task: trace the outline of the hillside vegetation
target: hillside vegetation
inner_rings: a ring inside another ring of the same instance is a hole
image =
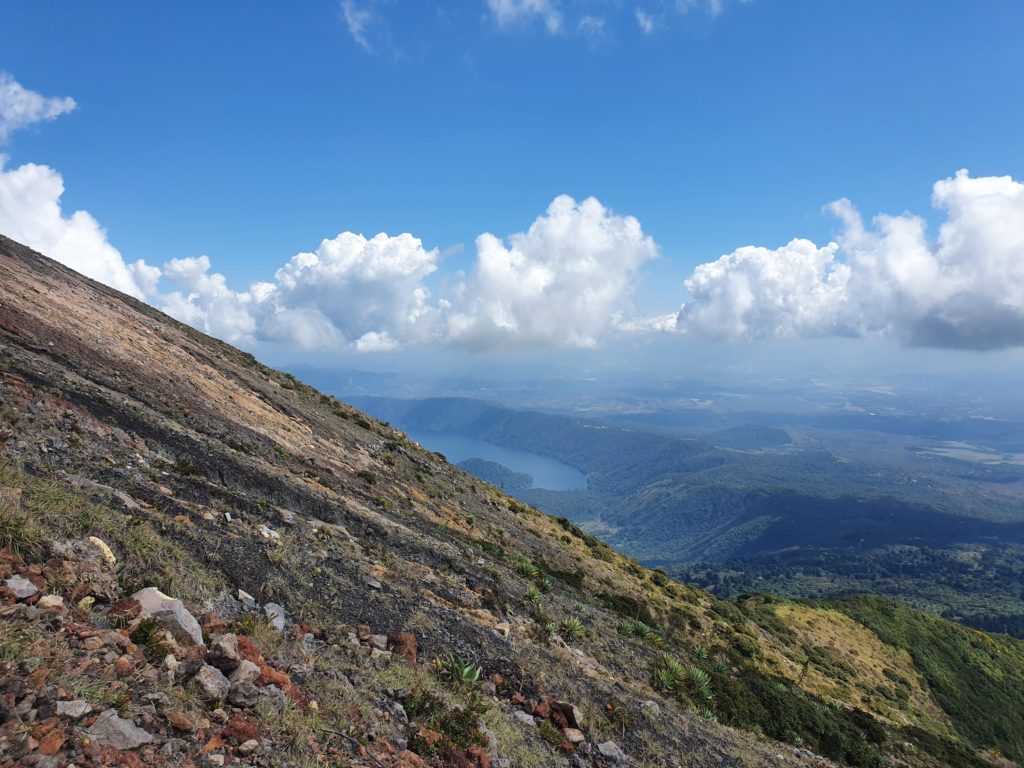
[[[468,399],[448,398],[408,401],[383,398],[357,398],[359,405],[410,430],[457,432],[502,445],[533,451],[578,467],[588,475],[587,491],[511,490],[519,498],[550,513],[565,516],[643,562],[729,598],[753,591],[779,592],[787,596],[821,598],[862,593],[885,594],[905,604],[983,629],[1024,636],[1024,523],[1014,498],[985,493],[986,486],[1003,482],[987,472],[963,476],[969,464],[959,463],[954,472],[941,461],[931,474],[909,476],[903,469],[860,463],[816,447],[796,449],[784,430],[752,425],[705,433],[701,439],[677,437],[566,416],[513,410]]]
[[[907,611],[887,620],[885,602],[808,605],[757,595],[726,601],[639,565],[565,519],[542,514],[409,441],[404,433],[151,309],[0,237],[0,579],[5,585],[0,611],[0,764],[152,765],[437,766],[727,766],[832,765],[983,766],[1024,757],[1011,723],[1024,721],[1022,646]],[[203,646],[190,646],[135,606],[149,587],[157,587],[201,620]],[[252,665],[254,681],[211,692],[232,648]],[[138,741],[96,742],[111,722]],[[684,463],[691,472],[709,451],[697,445]],[[113,559],[99,558],[92,536],[106,544]]]

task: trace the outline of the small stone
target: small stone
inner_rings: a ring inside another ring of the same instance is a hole
[[[68,740],[68,736],[63,730],[55,729],[44,736],[40,741],[38,745],[38,750],[40,754],[47,757],[51,757],[61,750],[64,744]]]
[[[118,678],[122,679],[130,677],[135,672],[135,665],[131,658],[126,655],[119,656],[115,663],[115,673]]]
[[[63,597],[51,594],[41,597],[35,605],[40,609],[46,611],[53,611],[62,610],[64,606]]]
[[[382,586],[381,582],[371,576],[366,576],[362,579],[364,584],[372,589],[377,590],[381,590]]]
[[[204,664],[192,679],[192,683],[203,700],[208,703],[221,702],[228,693],[231,685],[221,671],[212,666]]]
[[[565,728],[563,733],[567,741],[573,744],[577,744],[585,741],[585,735],[579,729],[571,728]]]
[[[406,660],[410,667],[415,667],[417,659],[417,641],[415,635],[409,632],[396,632],[387,635],[387,649],[392,651],[396,655]]]
[[[152,742],[155,738],[149,733],[128,720],[119,717],[114,709],[108,709],[101,714],[87,731],[90,738],[98,744],[122,750],[133,749],[144,744]]]
[[[247,659],[243,659],[231,673],[229,679],[231,683],[240,683],[244,682],[253,683],[260,677],[260,669],[258,665]]]
[[[219,768],[225,764],[225,755],[218,753],[216,754],[210,754],[206,757],[211,766]]]
[[[225,672],[233,670],[239,665],[241,658],[239,651],[237,635],[230,633],[217,636],[211,642],[207,655],[208,662]]]
[[[494,626],[494,630],[500,634],[501,636],[506,638],[510,635],[511,631],[511,626],[509,622],[499,622]]]
[[[279,631],[283,631],[285,626],[286,616],[284,608],[278,604],[274,603],[268,603],[264,605],[264,612],[270,620],[273,627]]]
[[[176,729],[183,732],[192,733],[197,730],[197,724],[195,718],[184,712],[176,711],[167,714],[167,719],[171,726]]]
[[[239,588],[237,591],[237,598],[246,610],[251,610],[256,607],[256,602],[254,597],[247,592]]]
[[[251,754],[259,748],[259,742],[254,739],[250,739],[239,745],[237,749],[239,755],[246,756]]]
[[[536,723],[532,715],[519,709],[518,709],[513,711],[514,718],[523,724],[535,727]]]
[[[653,700],[646,700],[641,704],[641,708],[649,717],[654,718],[660,716],[661,712],[660,704]]]
[[[564,715],[569,726],[576,728],[583,728],[585,725],[585,718],[581,710],[573,704],[567,702],[557,701],[551,705],[552,710],[559,712]]]
[[[151,617],[171,633],[175,640],[189,646],[204,646],[201,628],[197,620],[184,606],[181,600],[169,597],[153,587],[148,587],[136,593],[131,597],[140,604],[140,615]]]
[[[371,647],[382,651],[387,650],[388,642],[387,635],[375,634],[369,638],[369,643]]]
[[[101,637],[95,636],[91,636],[83,639],[83,647],[89,651],[97,651],[105,645],[104,641]]]
[[[77,720],[89,713],[93,709],[90,703],[84,700],[73,700],[71,701],[58,701],[56,705],[56,712],[58,716],[65,717]]]
[[[286,509],[278,508],[277,511],[279,517],[284,524],[292,526],[296,524],[296,517],[294,512]]]
[[[606,763],[612,766],[628,765],[628,758],[624,752],[612,741],[607,741],[597,745],[598,754],[604,759]]]
[[[236,707],[247,708],[255,706],[259,699],[260,692],[258,687],[253,682],[239,682],[231,685],[228,695],[229,702]]]
[[[10,589],[16,599],[20,600],[29,598],[36,594],[38,590],[32,582],[21,576],[15,575],[6,579],[5,586]]]
[[[319,712],[319,703],[315,700],[311,700],[308,705],[308,709],[312,712]]]

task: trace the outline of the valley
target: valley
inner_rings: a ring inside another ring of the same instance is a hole
[[[439,450],[454,437],[532,451],[579,468],[587,477],[586,489],[518,488],[510,492],[550,514],[563,515],[646,564],[730,598],[756,592],[820,599],[856,594],[880,594],[975,627],[1022,636],[1024,629],[1024,485],[1019,464],[992,458],[1018,449],[1018,423],[968,420],[951,424],[920,416],[882,418],[872,431],[865,426],[873,417],[828,415],[797,417],[790,413],[762,414],[759,423],[731,423],[750,418],[752,413],[720,414],[699,429],[679,427],[671,413],[631,417],[618,413],[603,419],[504,408],[469,399],[443,398],[413,401],[356,397],[352,401],[399,427],[412,430],[424,445]],[[997,448],[947,455],[949,438],[962,432]]]

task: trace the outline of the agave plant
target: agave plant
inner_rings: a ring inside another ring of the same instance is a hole
[[[621,634],[630,637],[636,635],[635,623],[631,621],[621,621],[617,626],[617,631]]]
[[[690,686],[694,693],[708,702],[713,701],[715,697],[711,685],[710,675],[704,670],[696,666],[692,666],[686,671],[690,682]]]
[[[695,647],[693,652],[695,657],[700,660],[707,660],[709,656],[709,652],[706,646],[701,644],[696,646]]]
[[[649,639],[655,634],[655,630],[641,621],[636,621],[634,624],[634,634],[642,639]]]
[[[674,658],[666,654],[662,656],[661,663],[664,668],[670,671],[677,681],[682,680],[687,676],[687,669],[678,661]]]
[[[669,692],[674,691],[679,680],[667,669],[663,667],[655,670],[653,681],[653,687],[660,692]]]
[[[710,707],[705,706],[692,708],[690,711],[699,716],[711,721],[717,722],[717,718],[713,710]]]
[[[538,568],[525,558],[519,558],[516,562],[516,570],[522,575],[530,579],[535,579],[539,574]]]
[[[478,681],[482,672],[482,668],[473,662],[463,662],[452,653],[443,659],[435,659],[433,663],[435,671],[438,677],[449,682],[458,683],[473,683]]]
[[[547,593],[551,591],[553,585],[550,578],[546,575],[537,578],[536,585],[542,593]]]
[[[656,689],[662,692],[674,691],[687,676],[687,669],[676,660],[667,654],[662,654],[654,670],[653,685]]]
[[[560,627],[561,634],[568,639],[573,639],[578,638],[583,635],[584,626],[581,620],[576,617],[570,617],[562,620]]]
[[[536,604],[540,602],[542,595],[541,591],[535,586],[530,586],[526,593],[526,599],[532,603]]]

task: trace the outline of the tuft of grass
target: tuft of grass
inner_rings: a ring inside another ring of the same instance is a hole
[[[0,548],[8,548],[20,555],[37,552],[43,533],[29,516],[16,510],[12,506],[0,503]]]
[[[543,740],[553,747],[559,747],[565,740],[564,736],[549,720],[544,720],[538,728],[538,733]]]

